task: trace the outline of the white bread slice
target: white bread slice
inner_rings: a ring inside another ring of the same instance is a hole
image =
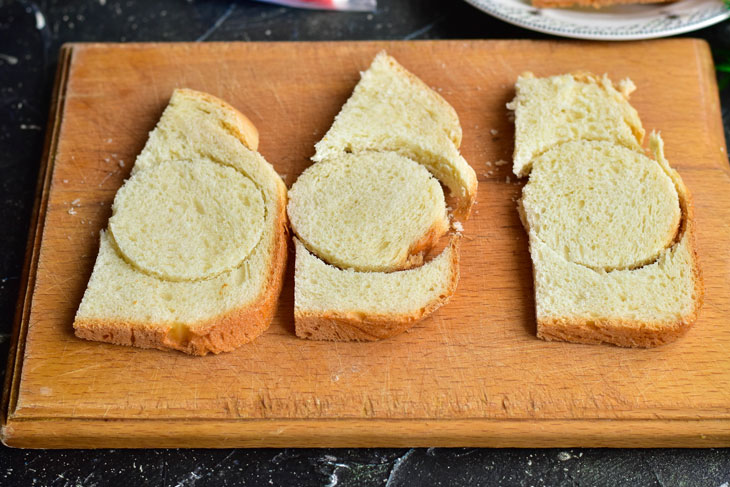
[[[627,79],[614,86],[607,76],[600,77],[586,72],[561,75],[536,79],[532,73],[527,72],[520,76],[516,84],[516,98],[506,106],[515,111],[515,148],[513,158],[513,173],[521,177],[526,176],[530,171],[532,160],[555,145],[570,140],[608,140],[640,152],[644,136],[644,131],[637,112],[628,102],[629,95],[636,87]]]
[[[367,151],[350,154],[343,153],[311,166],[300,175],[289,191],[288,213],[292,229],[311,251],[331,265],[363,271],[390,271],[408,268],[422,263],[422,252],[430,248],[449,228],[443,191],[438,181],[421,165],[396,153]]]
[[[676,236],[681,214],[677,191],[671,178],[657,162],[640,153],[606,141],[577,140],[556,145],[533,160],[529,183],[523,189],[522,203],[527,225],[536,236],[566,260],[596,269],[608,270],[634,268],[653,261],[671,244]]]
[[[399,334],[433,312],[448,301],[455,291],[459,276],[459,236],[454,236],[447,247],[437,257],[417,268],[389,273],[345,270],[331,266],[312,255],[298,239],[294,239],[296,248],[295,281],[295,311],[296,333],[300,338],[337,341],[369,341],[387,338]]]
[[[244,116],[224,102],[210,95],[190,90],[176,90],[133,168],[133,178],[143,177],[143,171],[163,171],[169,161],[189,161],[202,164],[213,163],[236,170],[243,178],[251,180],[260,193],[264,205],[263,224],[250,230],[261,232],[258,241],[241,263],[229,268],[234,259],[220,265],[224,270],[214,277],[200,278],[184,281],[167,280],[148,273],[123,258],[111,233],[102,231],[99,256],[74,322],[75,334],[81,338],[146,348],[175,349],[196,355],[229,351],[257,337],[269,326],[280,291],[286,258],[286,187],[271,165],[254,151],[259,139],[255,128]],[[215,201],[200,202],[205,209],[215,208]],[[208,197],[215,199],[220,195],[208,193]],[[242,186],[244,194],[252,194]]]
[[[475,172],[459,153],[462,134],[457,113],[442,97],[384,52],[380,52],[366,71],[336,118],[330,129],[316,145],[316,152],[312,159],[318,162],[338,156],[344,152],[355,152],[372,150],[393,151],[425,165],[434,176],[445,184],[457,200],[455,216],[467,219],[476,197],[477,181]]]
[[[568,260],[540,237],[537,230],[531,227],[527,218],[523,218],[529,235],[531,256],[533,260],[538,337],[547,340],[562,340],[585,343],[608,343],[628,347],[652,347],[672,341],[686,332],[696,318],[702,301],[703,287],[695,251],[693,210],[690,196],[677,172],[670,168],[663,154],[663,143],[660,137],[652,134],[650,143],[659,167],[670,178],[675,186],[681,211],[681,221],[676,239],[651,262],[638,268],[609,271],[591,268]],[[620,204],[620,198],[611,200],[603,200],[603,204]],[[524,213],[536,211],[525,203]],[[529,186],[535,176],[531,175]]]

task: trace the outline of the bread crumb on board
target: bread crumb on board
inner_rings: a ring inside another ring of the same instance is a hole
[[[70,202],[70,206],[68,210],[68,214],[73,215],[77,214],[76,208],[80,206],[81,201],[80,198],[77,198]]]
[[[457,232],[459,233],[463,233],[464,229],[462,223],[458,221],[453,221],[452,224],[453,229]]]

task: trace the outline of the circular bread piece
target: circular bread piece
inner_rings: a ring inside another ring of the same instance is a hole
[[[608,270],[632,268],[653,261],[660,252],[672,243],[678,229],[681,213],[676,189],[672,181],[657,162],[640,153],[609,142],[601,141],[573,141],[556,146],[535,159],[529,182],[523,190],[523,207],[528,226],[543,241],[567,260],[590,267]]]
[[[166,161],[136,173],[121,187],[115,198],[109,228],[121,253],[131,263],[146,272],[164,279],[176,281],[205,279],[237,267],[249,254],[261,238],[264,222],[264,202],[259,188],[247,177],[231,167],[203,159],[192,161]]]
[[[428,249],[449,228],[443,191],[438,181],[421,165],[410,159],[392,152],[363,152],[343,155],[310,166],[297,180],[289,192],[288,212],[292,228],[309,249],[331,265],[363,271],[389,271],[411,267],[414,263],[410,257]]]

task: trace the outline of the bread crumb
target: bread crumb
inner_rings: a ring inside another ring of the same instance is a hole
[[[112,138],[108,138],[107,140],[106,138],[106,143],[112,143],[113,139]]]
[[[110,158],[109,157],[105,157],[104,160],[105,163],[109,163],[110,162]]]
[[[457,232],[459,233],[463,233],[464,229],[463,230],[463,225],[458,221],[453,221],[452,224],[453,229]]]
[[[107,174],[98,185],[98,187],[102,187],[102,186],[114,173],[115,172],[111,172]]]
[[[511,178],[508,176],[507,176],[505,181],[508,185],[511,181]]]
[[[486,164],[486,166],[490,167],[492,166],[492,162],[491,161],[487,161]]]
[[[498,135],[499,131],[495,129],[491,129],[490,131],[491,135],[495,136]]]
[[[73,206],[78,206],[80,204],[80,200],[81,199],[77,198],[70,203]]]
[[[77,213],[75,209],[75,208],[72,207],[68,209],[68,214],[72,215],[76,215]]]
[[[63,183],[66,184],[68,184],[69,180],[67,179],[63,179]]]
[[[633,81],[629,78],[626,78],[618,82],[618,90],[627,100],[631,93],[637,89]],[[604,78],[607,79],[607,78],[604,74]]]
[[[125,167],[125,162],[123,160],[119,160],[118,163],[121,168]]]
[[[497,166],[502,166],[508,164],[509,162],[505,160],[499,160],[495,162],[496,167]]]

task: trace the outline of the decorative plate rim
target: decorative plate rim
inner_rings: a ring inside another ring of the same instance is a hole
[[[726,8],[719,2],[716,7],[707,9],[707,14],[685,22],[676,22],[670,26],[664,26],[646,27],[642,30],[621,32],[620,27],[600,26],[551,18],[547,19],[543,17],[538,21],[533,20],[541,17],[530,13],[541,9],[528,6],[520,7],[510,6],[499,0],[464,0],[469,4],[484,12],[508,23],[539,32],[570,38],[589,40],[607,40],[622,41],[652,39],[685,33],[704,28],[730,18],[730,9]],[[531,18],[524,16],[529,14]]]

